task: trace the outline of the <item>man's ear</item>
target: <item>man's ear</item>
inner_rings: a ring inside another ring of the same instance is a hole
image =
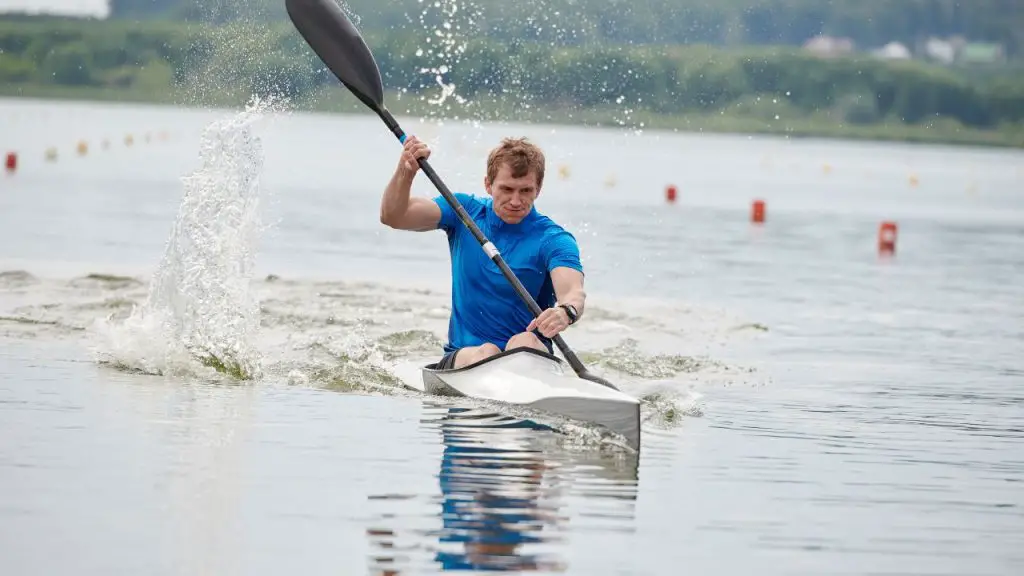
[[[492,195],[491,192],[491,184],[488,179],[486,175],[484,178],[484,186],[486,191],[488,195]]]

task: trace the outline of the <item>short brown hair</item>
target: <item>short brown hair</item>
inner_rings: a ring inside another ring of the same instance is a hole
[[[499,145],[490,152],[487,161],[487,182],[493,182],[502,164],[507,164],[510,168],[513,177],[518,178],[524,177],[532,171],[536,174],[537,187],[540,188],[544,178],[545,168],[545,158],[543,152],[526,138],[504,138]]]

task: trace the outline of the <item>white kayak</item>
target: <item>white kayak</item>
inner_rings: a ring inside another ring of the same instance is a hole
[[[421,368],[422,391],[434,395],[464,396],[520,406],[564,416],[582,422],[600,425],[623,436],[634,450],[640,447],[640,401],[620,391],[592,381],[580,378],[563,360],[549,353],[529,348],[519,348],[501,353],[458,369],[438,370],[435,362]]]

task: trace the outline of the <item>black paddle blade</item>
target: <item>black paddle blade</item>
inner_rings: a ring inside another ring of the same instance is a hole
[[[379,69],[368,47],[358,31],[335,0],[285,0],[286,10],[292,22],[308,44],[339,80],[365,104],[378,112],[383,109],[383,88]]]
[[[583,371],[577,375],[582,379],[588,380],[602,385],[615,390],[619,390],[619,388],[606,379],[602,378],[591,373],[589,370],[583,369]]]

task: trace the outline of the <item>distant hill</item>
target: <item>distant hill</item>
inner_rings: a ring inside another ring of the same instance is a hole
[[[507,40],[537,40],[563,45],[594,43],[750,45],[801,45],[818,34],[848,38],[858,50],[871,50],[896,41],[913,48],[931,37],[963,36],[969,42],[998,43],[1009,57],[1018,58],[1024,49],[1024,0],[548,0],[437,0],[438,4],[413,0],[346,0],[342,3],[358,16],[360,28],[366,31],[399,31],[450,20],[455,34]],[[111,0],[111,17],[130,19],[172,19],[212,22],[239,20],[277,20],[285,18],[284,0]]]
[[[450,16],[451,29],[464,34],[447,37],[443,23],[426,16],[427,25],[366,26],[369,15],[359,21],[399,113],[483,120],[493,119],[689,129],[973,143],[1024,146],[1024,76],[1020,62],[989,66],[975,65],[993,51],[974,43],[970,62],[948,65],[846,52],[848,41],[823,39],[813,50],[791,46],[645,44],[565,37],[563,42],[500,37],[507,31],[484,30],[483,19],[461,20],[460,12]],[[160,102],[190,105],[238,105],[253,96],[286,96],[297,109],[353,111],[355,103],[286,20],[257,10],[231,16],[229,3],[212,4],[229,23],[196,22],[170,16],[173,2],[140,4],[154,11],[146,18],[89,19],[0,17],[0,94],[8,96],[88,98]]]

